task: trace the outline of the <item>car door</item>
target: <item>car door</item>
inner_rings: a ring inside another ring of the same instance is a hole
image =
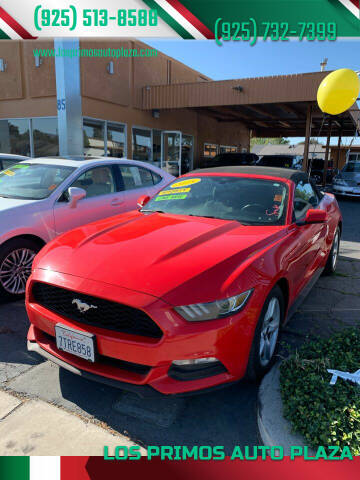
[[[310,224],[302,224],[308,210],[315,208],[321,208],[321,198],[319,194],[308,180],[302,179],[296,183],[294,191],[293,208],[293,245],[292,272],[295,292],[299,292],[308,282],[319,267],[325,247],[326,239],[328,231],[328,223]]]
[[[105,164],[91,167],[79,174],[73,183],[66,188],[54,205],[54,214],[56,233],[59,234],[82,225],[104,218],[109,217],[121,212],[121,206],[123,202],[116,177],[115,165],[103,163]],[[76,187],[81,188],[86,191],[86,197],[80,200],[74,208],[69,206],[68,187]]]

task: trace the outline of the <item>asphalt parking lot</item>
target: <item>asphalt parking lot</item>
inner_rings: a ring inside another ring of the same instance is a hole
[[[26,337],[28,322],[23,302],[0,304],[0,389],[7,390],[26,398],[39,398],[51,404],[59,406],[81,417],[91,418],[103,428],[118,432],[143,445],[223,445],[228,452],[236,445],[259,445],[256,418],[257,385],[241,382],[228,388],[211,393],[182,399],[165,399],[161,402],[152,400],[140,400],[118,390],[85,380],[59,368],[26,350]],[[322,277],[283,331],[281,341],[295,346],[315,335],[328,335],[335,330],[346,326],[359,324],[360,296],[360,201],[340,200],[340,205],[344,219],[341,253],[337,274],[332,277]],[[280,354],[286,352],[282,346]]]

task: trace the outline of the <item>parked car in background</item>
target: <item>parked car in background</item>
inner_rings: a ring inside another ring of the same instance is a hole
[[[323,176],[325,161],[324,159],[315,158],[315,159],[310,160],[310,175],[314,180],[316,184],[323,184]],[[326,177],[326,182],[331,183],[335,173],[333,162],[333,160],[328,160],[328,167]]]
[[[258,160],[257,165],[262,166],[280,168],[287,168],[301,170],[302,166],[303,157],[294,155],[264,155]]]
[[[10,154],[6,154],[0,153],[0,171],[6,169],[15,163],[19,163],[20,162],[28,159],[29,157],[18,155]]]
[[[90,222],[119,214],[136,208],[138,197],[143,194],[152,196],[172,180],[173,176],[150,164],[124,159],[97,157],[62,158],[61,157],[28,159],[24,162],[14,164],[0,173],[0,297],[15,297],[24,294],[26,281],[31,271],[31,265],[36,253],[49,241],[58,235],[68,230]],[[90,263],[94,260],[89,256]]]
[[[322,272],[334,273],[338,256],[342,220],[335,196],[314,189],[305,172],[286,169],[236,166],[197,170],[176,180],[152,198],[139,199],[141,209],[75,229],[46,245],[35,259],[33,271],[27,286],[26,305],[31,324],[28,336],[28,348],[78,375],[145,395],[158,394],[182,394],[227,385],[244,377],[258,379],[270,368],[275,358],[279,332]]]
[[[209,158],[203,161],[200,168],[207,168],[227,166],[255,165],[255,164],[259,158],[257,154],[251,153],[246,153],[231,152],[227,153],[223,153],[219,154],[212,158]]]
[[[352,197],[360,197],[360,162],[352,161],[346,163],[342,170],[335,175],[333,179],[333,193],[337,195],[347,196]]]

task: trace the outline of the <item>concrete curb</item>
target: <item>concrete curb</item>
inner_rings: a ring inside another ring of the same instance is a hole
[[[305,442],[303,437],[292,432],[290,423],[283,417],[283,407],[280,390],[280,363],[277,363],[262,380],[259,390],[258,397],[258,404],[257,417],[258,427],[261,439],[264,445],[269,446],[283,446],[285,456],[290,454],[291,446],[305,446]],[[314,456],[314,451],[309,448],[307,453]]]

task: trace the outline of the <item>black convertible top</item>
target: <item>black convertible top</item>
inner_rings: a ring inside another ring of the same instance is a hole
[[[270,176],[292,180],[293,182],[297,182],[302,179],[308,182],[308,176],[305,172],[298,170],[283,168],[270,167],[252,166],[228,166],[224,167],[218,167],[212,168],[198,169],[188,173],[187,175],[196,175],[204,173],[222,173],[227,174],[231,173],[240,174],[250,174],[257,175]]]

